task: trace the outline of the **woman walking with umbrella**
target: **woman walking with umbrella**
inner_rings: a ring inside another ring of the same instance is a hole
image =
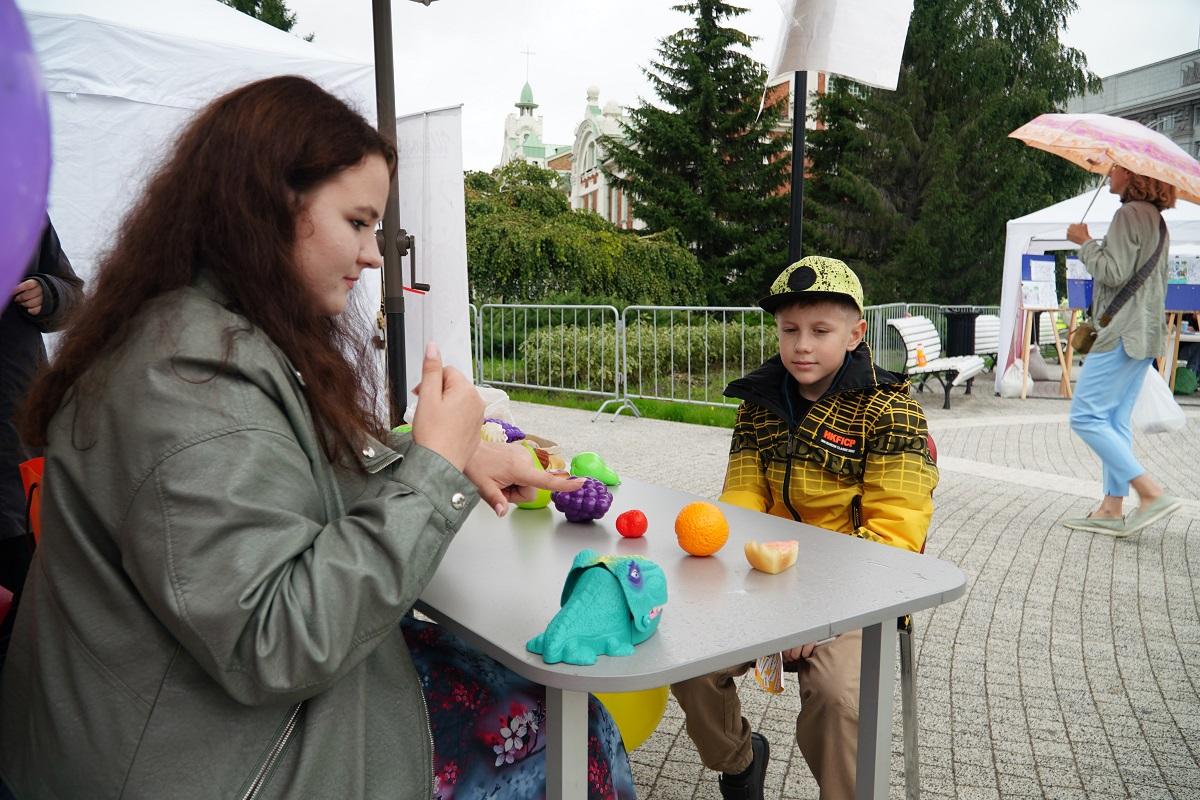
[[[1096,453],[1102,463],[1104,496],[1098,508],[1086,517],[1064,520],[1065,527],[1121,537],[1130,535],[1170,515],[1181,502],[1166,494],[1132,454],[1131,412],[1152,359],[1163,354],[1166,335],[1164,320],[1169,236],[1161,211],[1174,207],[1177,195],[1200,200],[1200,165],[1167,138],[1133,121],[1099,115],[1045,114],[1010,134],[1030,145],[1061,156],[1093,172],[1110,174],[1110,191],[1120,196],[1122,204],[1103,239],[1094,239],[1084,223],[1069,225],[1066,238],[1080,246],[1079,257],[1094,279],[1094,306],[1097,328],[1075,390],[1070,412],[1071,428]],[[1132,485],[1141,503],[1127,518],[1124,514],[1124,501]]]
[[[1160,212],[1175,205],[1176,189],[1164,182],[1113,166],[1110,191],[1121,196],[1122,204],[1103,239],[1093,239],[1084,223],[1069,225],[1066,238],[1080,246],[1079,257],[1094,278],[1094,309],[1107,309],[1085,362],[1073,397],[1070,416],[1072,430],[1098,455],[1103,467],[1104,499],[1090,516],[1063,521],[1068,528],[1126,537],[1175,511],[1179,506],[1137,461],[1132,451],[1131,412],[1152,359],[1163,352],[1168,233]],[[1123,515],[1123,504],[1131,485],[1137,491],[1141,504],[1127,519]],[[1115,311],[1116,300],[1125,299]]]

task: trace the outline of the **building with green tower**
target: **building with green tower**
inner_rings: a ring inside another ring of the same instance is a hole
[[[543,140],[543,117],[534,113],[538,106],[533,97],[533,91],[527,80],[520,94],[520,98],[515,105],[517,112],[508,114],[505,123],[504,140],[500,162],[501,167],[516,158],[541,167],[555,169],[551,162],[567,160],[560,157],[571,152],[571,145],[546,144]],[[568,178],[570,173],[568,168],[565,173]],[[564,173],[559,169],[560,175]]]

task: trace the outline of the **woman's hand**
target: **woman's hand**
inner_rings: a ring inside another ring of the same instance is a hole
[[[1073,223],[1068,226],[1066,235],[1068,240],[1078,245],[1081,245],[1092,238],[1089,233],[1087,225],[1083,223]]]
[[[485,405],[477,390],[463,374],[452,367],[444,367],[436,344],[430,342],[426,348],[422,368],[422,379],[420,385],[420,399],[414,415],[412,436],[415,442],[439,454],[463,473],[481,443],[480,433]]]
[[[545,472],[534,466],[530,451],[523,445],[516,443],[505,444],[482,442],[464,471],[467,477],[477,488],[482,499],[490,505],[498,516],[504,516],[510,503],[526,502],[535,499],[538,488],[554,491],[572,491],[582,486],[582,479],[569,477],[561,474]]]

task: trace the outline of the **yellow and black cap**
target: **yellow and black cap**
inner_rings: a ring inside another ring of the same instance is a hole
[[[850,299],[862,314],[864,305],[862,286],[856,274],[842,260],[821,256],[807,256],[784,269],[772,284],[769,294],[758,301],[758,305],[766,311],[773,314],[782,306],[805,298],[822,295]]]

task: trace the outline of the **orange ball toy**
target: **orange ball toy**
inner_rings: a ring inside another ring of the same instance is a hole
[[[677,515],[674,526],[678,542],[682,549],[694,556],[710,556],[719,551],[729,537],[729,525],[724,515],[716,505],[706,502],[695,502],[687,505]]]

